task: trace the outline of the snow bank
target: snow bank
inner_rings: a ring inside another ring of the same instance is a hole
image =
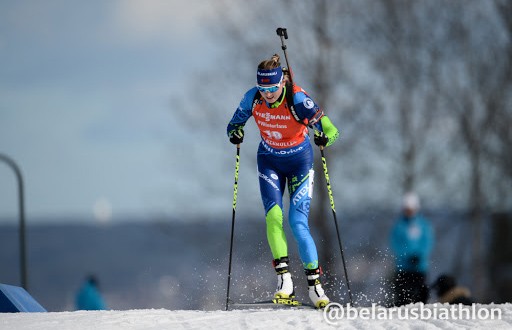
[[[416,304],[394,309],[386,309],[375,305],[372,316],[372,307],[353,308],[352,314],[336,320],[327,320],[324,311],[288,309],[275,310],[267,309],[255,309],[224,311],[170,310],[160,309],[116,311],[92,311],[0,314],[0,330],[26,330],[30,329],[59,330],[122,329],[126,330],[175,329],[266,329],[270,328],[287,329],[332,329],[336,328],[351,329],[495,329],[512,329],[512,304],[508,304],[488,305],[477,304],[472,307],[465,307],[470,313],[459,319],[456,314],[449,315],[452,310],[455,314],[458,310],[449,305],[432,304],[428,305]],[[424,313],[423,317],[419,314],[415,315],[414,310]],[[397,319],[403,317],[408,315],[408,319]],[[427,310],[432,313],[429,317]],[[491,313],[495,314],[492,320]],[[434,310],[438,313],[433,315]]]

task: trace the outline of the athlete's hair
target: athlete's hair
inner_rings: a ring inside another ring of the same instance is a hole
[[[281,65],[279,59],[280,61],[280,57],[278,54],[274,54],[269,60],[264,60],[258,65],[258,69],[262,69],[266,70],[278,68]]]
[[[281,66],[280,60],[280,56],[278,54],[274,54],[271,58],[267,60],[264,60],[258,64],[258,69],[266,69],[264,70],[274,69]],[[284,81],[289,81],[290,75],[290,71],[286,68],[282,68],[284,77]]]

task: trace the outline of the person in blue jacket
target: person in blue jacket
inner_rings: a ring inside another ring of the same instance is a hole
[[[429,290],[426,283],[426,279],[429,267],[429,260],[434,242],[434,234],[431,222],[419,214],[420,204],[418,196],[414,193],[406,193],[403,199],[403,211],[401,216],[397,220],[391,231],[390,239],[391,249],[395,257],[395,276],[394,280],[395,304],[397,306],[405,305],[411,303],[421,302],[426,303],[429,297]]]
[[[106,310],[106,305],[104,299],[99,291],[98,282],[94,275],[89,275],[86,280],[77,293],[75,302],[77,310]]]

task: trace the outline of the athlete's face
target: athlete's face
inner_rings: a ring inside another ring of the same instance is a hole
[[[283,90],[283,82],[280,82],[277,86],[276,84],[277,90],[273,91],[272,92],[273,88],[267,89],[258,88],[261,95],[265,100],[267,102],[272,104],[278,100]]]

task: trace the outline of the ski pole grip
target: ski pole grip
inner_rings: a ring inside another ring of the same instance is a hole
[[[277,28],[276,32],[278,36],[281,36],[285,38],[286,39],[288,39],[287,30],[286,28]]]

